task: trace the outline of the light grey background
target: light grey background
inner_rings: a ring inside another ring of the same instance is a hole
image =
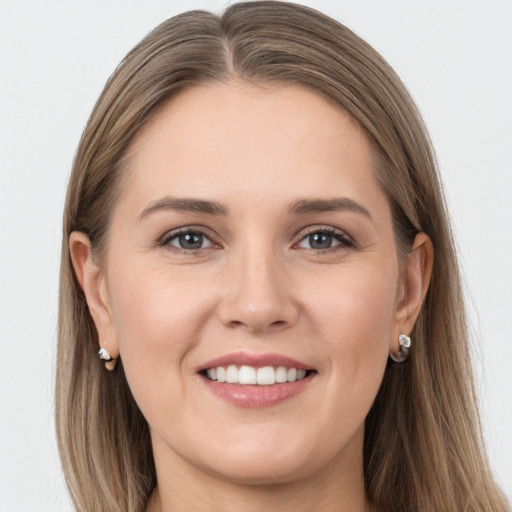
[[[0,0],[0,512],[71,511],[59,465],[53,426],[53,392],[60,230],[64,193],[73,155],[88,115],[105,82],[125,53],[159,22],[172,15],[191,8],[222,9],[226,1],[144,1],[136,0],[110,1]],[[461,253],[475,331],[480,343],[475,349],[479,390],[491,462],[506,492],[512,497],[512,188],[512,0],[437,0],[420,2],[408,0],[313,0],[303,2],[339,19],[369,41],[391,62],[411,91],[424,116],[436,146]]]

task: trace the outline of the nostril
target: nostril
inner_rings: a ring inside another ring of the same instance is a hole
[[[285,328],[294,324],[298,317],[298,311],[295,305],[285,297],[255,297],[251,294],[247,294],[238,296],[224,300],[219,304],[218,311],[218,315],[221,322],[232,329],[245,329],[255,332],[264,331],[270,329],[273,331]]]
[[[284,320],[277,320],[267,324],[263,322],[260,323],[253,320],[249,320],[248,322],[244,322],[239,320],[232,320],[227,324],[232,328],[236,329],[245,327],[250,329],[254,331],[258,331],[263,330],[283,327],[287,325],[287,322]]]

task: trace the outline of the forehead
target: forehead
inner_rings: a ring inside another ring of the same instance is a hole
[[[125,191],[147,202],[166,194],[191,197],[215,196],[216,200],[225,201],[238,197],[247,200],[251,197],[292,199],[306,195],[316,196],[351,195],[359,196],[377,193],[378,186],[373,174],[372,152],[367,138],[346,113],[319,95],[303,87],[294,85],[258,86],[242,82],[232,82],[227,84],[208,84],[187,89],[161,107],[144,127],[140,130],[130,148]]]

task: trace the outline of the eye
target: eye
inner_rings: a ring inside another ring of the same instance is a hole
[[[163,239],[161,245],[164,246],[169,246],[186,251],[195,251],[213,246],[212,241],[203,233],[196,231],[182,231],[178,233],[171,234]]]
[[[332,249],[339,246],[340,248],[345,247],[353,247],[354,244],[350,238],[341,231],[336,230],[332,228],[323,228],[311,232],[301,239],[297,246],[304,249],[323,250]]]

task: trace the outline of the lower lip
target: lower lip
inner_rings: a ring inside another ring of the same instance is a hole
[[[301,393],[313,380],[314,374],[312,374],[298,381],[264,386],[221,383],[201,377],[210,391],[217,396],[238,407],[253,408],[263,408],[276,405]]]

